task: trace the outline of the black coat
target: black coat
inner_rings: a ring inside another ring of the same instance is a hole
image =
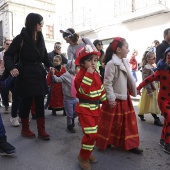
[[[170,45],[167,41],[163,40],[162,43],[157,46],[156,51],[156,62],[157,64],[159,60],[162,59],[163,59],[165,50],[169,47],[170,47]]]
[[[49,53],[48,52],[48,56],[51,62],[53,63],[53,59],[55,55],[60,55],[62,59],[62,65],[67,64],[68,60],[65,56],[65,54],[59,54],[54,51],[53,51]]]
[[[53,66],[48,57],[47,51],[45,47],[45,44],[42,36],[41,40],[37,43],[35,44],[29,35],[25,28],[23,28],[20,35],[17,35],[7,50],[4,55],[5,68],[9,71],[17,67],[19,71],[19,75],[16,79],[16,91],[19,96],[24,97],[31,96],[44,95],[47,93],[46,74],[43,64],[48,68]],[[17,62],[19,62],[18,66],[16,66],[15,57],[17,53],[18,55],[20,50],[20,56],[17,55],[18,59],[17,58]],[[21,46],[22,43],[22,48]]]

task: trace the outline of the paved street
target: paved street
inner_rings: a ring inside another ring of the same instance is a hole
[[[3,114],[4,108],[5,107],[1,107],[0,109],[2,116],[6,129],[9,142],[15,146],[17,151],[15,156],[9,157],[4,157],[0,156],[0,170],[35,170],[39,169],[44,170],[80,170],[78,162],[76,157],[79,151],[80,147],[80,142],[82,135],[81,128],[78,124],[76,119],[76,129],[77,133],[71,134],[66,131],[66,117],[62,116],[62,112],[58,112],[58,116],[52,116],[50,111],[46,110],[46,127],[47,131],[51,136],[51,141],[44,141],[37,138],[33,139],[29,139],[23,138],[20,134],[21,127],[12,127],[9,121],[10,114]],[[107,149],[106,151],[102,151],[97,148],[96,147],[93,153],[98,159],[98,163],[92,165],[92,170],[161,170],[170,170],[170,155],[165,153],[159,145],[159,140],[161,131],[161,127],[153,125],[153,120],[151,115],[146,115],[146,122],[141,122],[138,118],[138,124],[140,136],[140,146],[144,151],[142,155],[136,155],[132,153],[116,148],[112,149]],[[30,124],[30,128],[37,134],[36,125],[36,120],[31,120]],[[134,104],[136,112],[138,111],[136,106],[138,102],[134,100]],[[161,117],[162,122],[164,117]]]

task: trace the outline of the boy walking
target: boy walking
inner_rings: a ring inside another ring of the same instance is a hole
[[[93,156],[91,154],[93,150],[94,146],[97,136],[98,118],[100,113],[100,102],[106,101],[106,95],[99,75],[96,71],[97,64],[100,53],[94,50],[92,46],[88,45],[85,46],[80,48],[77,52],[77,57],[75,61],[75,65],[80,65],[80,70],[77,74],[75,80],[75,87],[77,91],[77,98],[79,99],[79,103],[76,105],[75,112],[77,112],[79,117],[79,121],[81,125],[84,135],[82,139],[82,146],[79,154],[77,158],[78,158],[80,165],[80,167],[84,170],[91,170],[91,164],[89,163],[96,163],[97,159]]]

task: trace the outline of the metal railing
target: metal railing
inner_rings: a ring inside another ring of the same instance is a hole
[[[123,14],[134,12],[140,9],[146,9],[144,8],[152,7],[158,5],[165,5],[166,7],[166,0],[121,0],[117,0],[115,1],[114,2],[114,14],[115,18],[116,16],[125,15]]]
[[[59,17],[59,27],[61,28],[65,28],[72,27],[74,24],[74,28],[77,29],[77,28],[79,29],[85,27],[91,27],[92,23],[93,25],[95,21],[95,16],[92,11],[91,9],[86,8],[82,8],[78,10],[75,10],[73,14],[71,13],[73,12],[71,12]]]

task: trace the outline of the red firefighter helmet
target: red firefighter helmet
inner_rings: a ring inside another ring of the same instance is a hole
[[[76,65],[80,65],[80,60],[84,57],[92,54],[96,54],[99,58],[100,55],[100,51],[99,53],[95,48],[90,45],[85,45],[87,46],[80,47],[76,52],[75,66]]]

